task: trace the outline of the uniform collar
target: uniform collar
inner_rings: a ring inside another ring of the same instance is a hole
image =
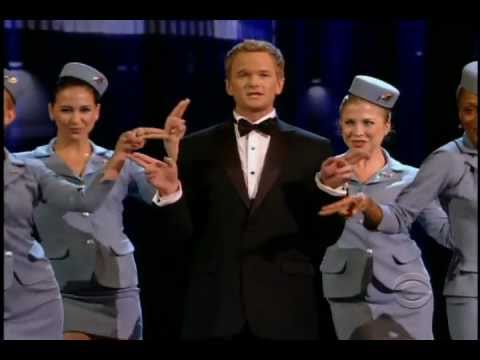
[[[468,138],[468,137],[465,132],[462,137],[455,140],[455,142],[459,148],[461,152],[466,153],[473,155],[478,155],[478,151],[473,145]]]
[[[6,148],[4,148],[4,155],[5,157],[3,166],[4,174],[4,189],[5,189],[20,176],[24,171],[25,161],[19,158],[14,155],[10,154]]]
[[[5,160],[7,164],[10,164],[18,166],[23,166],[25,165],[25,161],[22,159],[12,154],[5,148],[4,149]]]
[[[368,180],[367,184],[376,183],[393,179],[399,177],[403,171],[407,168],[402,164],[390,156],[390,155],[386,149],[382,148],[383,153],[386,161],[386,163],[383,168],[378,171],[374,176]],[[358,182],[358,179],[353,179],[353,181]]]
[[[33,152],[34,157],[40,158],[43,157],[48,157],[52,156],[55,152],[54,147],[54,145],[57,139],[56,137],[52,139],[51,139],[49,143],[45,145],[37,147]],[[91,146],[93,150],[93,154],[95,155],[99,155],[101,156],[106,155],[111,151],[97,145],[91,141],[89,141]]]
[[[47,166],[60,176],[79,178],[73,174],[71,170],[64,162],[61,158],[56,155],[54,147],[57,138],[54,138],[47,144],[36,148],[33,152],[33,156],[36,158],[46,158]],[[93,173],[102,167],[107,160],[113,153],[112,151],[99,146],[90,141],[90,143],[92,150],[92,155],[87,164],[86,168],[82,177]]]
[[[277,116],[276,111],[274,108],[272,111],[259,119],[256,121],[252,123],[257,124],[258,124],[264,121],[269,118],[272,118]],[[246,118],[242,116],[235,111],[233,111],[233,115],[236,122],[237,122],[241,119],[244,118]]]

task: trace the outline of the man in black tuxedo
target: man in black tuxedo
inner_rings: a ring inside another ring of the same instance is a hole
[[[226,56],[226,92],[236,100],[232,118],[223,123],[189,135],[182,142],[178,160],[178,174],[182,185],[176,193],[170,194],[177,185],[158,194],[158,205],[175,202],[165,208],[175,214],[172,218],[182,222],[187,238],[188,276],[182,333],[184,339],[240,339],[249,338],[272,339],[319,339],[318,302],[316,294],[317,269],[325,248],[335,242],[343,231],[344,219],[338,216],[320,217],[317,212],[323,205],[339,199],[319,189],[316,178],[321,177],[324,184],[335,188],[334,176],[329,178],[320,170],[323,162],[331,155],[329,140],[282,122],[278,117],[273,102],[282,91],[284,84],[284,60],[280,51],[269,42],[246,40],[232,48]],[[144,167],[154,184],[156,173],[162,171],[161,181],[165,181],[165,170],[175,177],[177,171],[174,161],[167,159],[164,163],[139,153],[130,157]],[[347,165],[336,173],[345,176],[352,173]]]

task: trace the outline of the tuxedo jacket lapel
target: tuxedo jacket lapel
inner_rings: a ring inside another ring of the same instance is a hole
[[[250,207],[250,202],[247,188],[245,182],[238,151],[238,147],[236,141],[233,122],[228,122],[218,133],[218,139],[217,144],[220,144],[219,153],[224,155],[221,158],[222,164],[228,177],[240,196],[246,207]]]

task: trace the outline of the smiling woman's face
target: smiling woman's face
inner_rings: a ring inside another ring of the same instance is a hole
[[[387,110],[371,103],[358,98],[353,101],[349,100],[342,108],[340,116],[340,126],[343,139],[346,145],[351,149],[356,149],[363,150],[371,154],[380,148],[385,137],[391,131],[391,125]]]

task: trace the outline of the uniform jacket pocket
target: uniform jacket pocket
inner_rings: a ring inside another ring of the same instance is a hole
[[[397,248],[393,251],[392,256],[396,264],[401,265],[403,265],[411,262],[417,259],[421,256],[421,251],[413,242],[407,246],[402,246]]]
[[[364,297],[367,287],[371,280],[373,268],[372,254],[363,249],[355,248],[339,248],[334,246],[327,249],[323,260],[320,266],[322,274],[322,284],[324,297],[332,299],[341,298]]]

